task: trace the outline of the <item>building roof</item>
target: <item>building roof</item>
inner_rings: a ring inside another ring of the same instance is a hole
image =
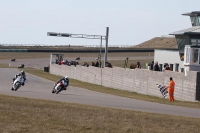
[[[169,34],[170,35],[187,35],[196,34],[200,35],[200,26],[196,26],[186,29],[174,32]]]
[[[181,15],[190,16],[197,16],[195,15],[199,16],[200,15],[200,11],[192,11],[194,12],[185,13]]]

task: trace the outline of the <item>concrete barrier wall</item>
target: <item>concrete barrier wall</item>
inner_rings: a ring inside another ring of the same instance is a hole
[[[162,97],[162,96],[157,87],[156,84],[167,85],[168,85],[170,76],[171,78],[172,76],[175,82],[175,90],[174,95],[176,100],[187,101],[193,101],[200,100],[200,73],[195,71],[190,71],[186,77],[184,73],[169,71],[162,72],[152,71],[145,69],[132,69],[115,67],[111,68],[99,68],[90,66],[88,67],[81,66],[77,65],[76,67],[63,65],[51,64],[50,67],[50,73],[53,74],[63,76],[67,75],[71,78],[79,80],[85,82],[87,82],[113,88],[115,89],[126,90],[132,92],[136,92],[142,94],[160,97]]]
[[[92,83],[94,84],[96,79],[96,71],[98,70],[94,69],[90,69],[90,67],[88,67],[88,77],[87,82]]]
[[[123,77],[123,68],[122,68],[114,67],[116,68],[112,68],[112,76],[111,83],[111,87],[117,89],[122,89]]]
[[[165,74],[163,72],[153,71],[145,70],[144,73],[148,73],[147,82],[148,83],[147,86],[148,89],[147,92],[150,96],[151,95],[160,97],[161,94],[158,88],[155,87],[156,84],[167,85],[168,83],[169,82],[165,83],[164,84],[164,80]],[[168,79],[169,81],[169,78]]]
[[[124,90],[131,91],[129,92],[134,92],[135,78],[135,73],[134,69],[126,69],[122,68],[123,72],[123,78],[122,76],[123,81],[122,79],[122,85],[121,89]]]
[[[100,69],[102,70],[102,82],[103,80],[102,84],[103,86],[112,87],[112,83],[113,69],[109,68],[104,68]]]
[[[197,77],[196,90],[196,100],[200,100],[200,72],[197,73]]]

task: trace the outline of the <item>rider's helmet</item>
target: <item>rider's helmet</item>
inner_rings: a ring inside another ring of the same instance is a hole
[[[24,70],[22,70],[21,73],[23,76],[25,74]]]
[[[68,76],[65,76],[65,80],[68,80]]]

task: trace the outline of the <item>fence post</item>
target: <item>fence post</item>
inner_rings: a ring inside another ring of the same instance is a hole
[[[76,66],[74,66],[73,78],[76,79]]]

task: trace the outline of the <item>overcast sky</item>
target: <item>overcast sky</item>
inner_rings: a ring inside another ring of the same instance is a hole
[[[180,14],[195,11],[199,11],[200,0],[127,0],[53,0],[0,0],[0,44],[26,44],[67,45],[69,44],[74,45],[99,45],[101,40],[82,39],[59,37],[55,37],[47,36],[47,32],[53,32],[96,35],[106,35],[106,27],[109,27],[109,45],[136,45],[155,37],[159,37],[163,35],[167,35],[172,32],[192,27],[191,26],[189,16],[183,16]]]

